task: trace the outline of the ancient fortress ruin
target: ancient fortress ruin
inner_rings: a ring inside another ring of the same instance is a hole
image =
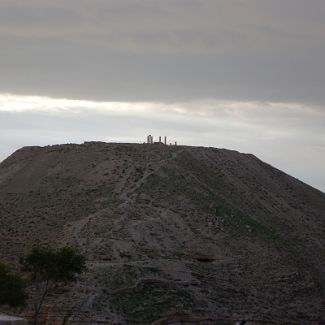
[[[152,135],[148,135],[147,138],[147,144],[160,144],[167,145],[167,138],[168,137],[164,136],[164,140],[162,143],[162,138],[163,137],[159,136],[159,141],[154,141],[154,139]],[[177,143],[175,140],[174,145],[178,145],[177,144]],[[169,145],[173,145],[172,143],[169,143]]]

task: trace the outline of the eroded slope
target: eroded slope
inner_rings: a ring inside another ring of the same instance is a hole
[[[253,156],[222,149],[177,146],[89,143],[82,145],[70,145],[23,148],[0,164],[0,221],[1,257],[13,261],[34,244],[47,242],[57,245],[69,244],[78,246],[88,258],[88,272],[72,290],[52,298],[49,317],[61,317],[72,310],[70,320],[76,322],[118,324],[148,324],[161,319],[194,322],[200,320],[205,324],[221,324],[245,318],[256,324],[289,322],[293,324],[298,321],[318,324],[323,316],[325,271],[324,245],[325,195],[264,163]]]

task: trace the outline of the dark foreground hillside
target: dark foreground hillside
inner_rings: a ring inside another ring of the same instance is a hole
[[[33,244],[50,243],[58,246],[68,244],[78,246],[87,257],[88,271],[75,286],[52,297],[46,309],[46,317],[58,321],[70,313],[70,324],[233,324],[238,320],[247,319],[249,324],[325,324],[325,194],[260,161],[255,156],[222,149],[195,147],[154,145],[87,143],[83,145],[66,145],[43,147],[27,147],[19,150],[0,164],[0,258],[15,263]]]

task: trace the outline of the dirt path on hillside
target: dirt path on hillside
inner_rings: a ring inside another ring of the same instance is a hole
[[[143,176],[139,180],[134,183],[135,184],[132,188],[126,189],[127,185],[127,180],[131,175],[134,168],[129,168],[127,175],[123,179],[117,186],[121,193],[119,199],[123,202],[113,209],[125,209],[132,201],[132,195],[145,183],[148,178],[155,173],[165,164],[172,160],[177,158],[185,149],[172,153],[171,157],[158,161],[156,166],[150,171],[147,163]],[[74,244],[81,248],[83,247],[83,243],[80,237],[80,234],[86,225],[90,223],[92,219],[96,217],[102,210],[94,214],[89,215],[73,223],[70,227],[70,231],[72,240]]]
[[[178,157],[178,155],[185,151],[184,150],[184,149],[177,152],[173,153],[172,153],[171,157],[164,159],[159,161],[153,170],[149,170],[148,165],[147,165],[143,175],[139,180],[135,182],[135,185],[131,188],[127,190],[123,191],[124,190],[121,191],[120,198],[123,202],[118,206],[119,208],[124,207],[128,204],[132,202],[132,194],[133,194],[144,184],[148,177],[149,177],[155,173],[166,163]],[[125,182],[126,184],[126,179]]]

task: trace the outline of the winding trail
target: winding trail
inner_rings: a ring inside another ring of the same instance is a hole
[[[163,165],[172,160],[176,158],[177,158],[180,153],[184,152],[184,149],[183,149],[176,152],[173,152],[171,156],[165,159],[158,161],[157,164],[154,169],[149,171],[148,165],[147,165],[143,175],[139,180],[135,182],[135,184],[132,188],[125,190],[121,190],[120,198],[123,202],[117,207],[124,207],[128,204],[132,202],[132,194],[133,194],[144,184],[148,177],[149,177],[157,172]],[[125,182],[126,184],[126,179]]]
[[[129,168],[127,174],[121,182],[117,186],[120,192],[119,198],[122,202],[113,209],[124,209],[133,202],[132,196],[146,181],[149,177],[157,172],[164,165],[170,161],[177,158],[179,154],[183,153],[186,150],[182,149],[172,153],[170,157],[161,160],[157,162],[155,167],[151,170],[149,170],[148,163],[141,178],[135,182],[132,188],[125,189],[128,179],[132,173],[133,168]],[[83,243],[80,237],[80,234],[86,225],[90,222],[92,218],[96,218],[98,214],[108,209],[107,208],[97,212],[84,217],[77,221],[73,223],[70,229],[72,239],[75,245],[79,246],[81,248],[83,247]],[[122,264],[126,262],[121,262]]]

